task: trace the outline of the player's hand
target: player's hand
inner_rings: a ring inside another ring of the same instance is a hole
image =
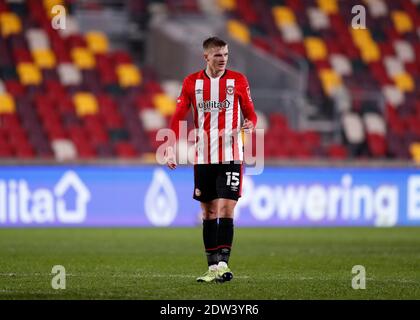
[[[250,121],[247,119],[245,119],[245,120],[242,127],[246,133],[252,133],[254,129],[254,125],[253,125],[252,121]]]
[[[165,153],[165,161],[167,166],[171,169],[175,169],[177,166],[175,154],[172,147],[168,147]]]

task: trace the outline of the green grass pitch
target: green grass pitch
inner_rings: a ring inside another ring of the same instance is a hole
[[[0,229],[0,299],[140,299],[144,300],[167,299],[404,299],[420,299],[420,228],[236,228],[234,243],[230,264],[235,276],[231,282],[220,284],[195,283],[195,278],[207,269],[201,237],[201,228],[192,228],[162,228],[88,229]],[[66,271],[66,290],[54,290],[51,286],[52,275],[51,270],[54,265],[63,265]],[[353,265],[363,265],[366,270],[366,289],[353,290],[352,285],[352,269]]]

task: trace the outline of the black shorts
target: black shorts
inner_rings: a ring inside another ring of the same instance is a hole
[[[237,200],[241,197],[242,181],[242,164],[231,162],[232,163],[220,164],[198,164],[194,165],[194,189],[193,198],[201,202],[207,202],[216,199],[221,198]]]

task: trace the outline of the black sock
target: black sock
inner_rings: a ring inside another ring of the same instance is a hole
[[[218,233],[218,239],[217,243],[218,247],[219,261],[222,261],[228,263],[230,255],[233,238],[234,231],[233,218],[219,218]]]
[[[217,238],[217,234],[218,228],[217,223],[217,219],[213,219],[209,220],[203,220],[203,240],[206,254],[208,263],[208,266],[213,265],[218,263],[218,257]]]

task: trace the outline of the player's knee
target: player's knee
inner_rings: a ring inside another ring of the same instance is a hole
[[[203,219],[207,220],[212,219],[216,219],[218,215],[216,210],[212,208],[207,208],[203,210]]]
[[[219,214],[218,217],[221,218],[233,218],[234,213],[234,209],[229,206],[221,206],[219,210]]]

